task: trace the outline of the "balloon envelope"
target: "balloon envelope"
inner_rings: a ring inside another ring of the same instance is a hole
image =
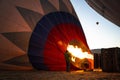
[[[66,65],[64,55],[64,51],[65,53],[68,44],[71,40],[75,39],[84,43],[87,47],[89,50],[82,27],[70,2],[69,0],[22,0],[16,1],[10,0],[12,1],[4,0],[0,0],[0,17],[1,15],[0,22],[0,50],[0,55],[1,53],[0,62],[0,69],[15,70],[29,70],[33,69],[33,67],[37,69],[48,70],[64,70],[66,69]],[[72,69],[74,68],[73,66]]]
[[[64,56],[64,54],[66,50],[68,44],[71,40],[75,40],[82,41],[87,47],[88,48],[83,31],[81,26],[80,23],[77,18],[76,18],[72,15],[70,13],[64,12],[54,12],[46,15],[40,20],[36,26],[35,30],[34,30],[30,40],[29,50],[28,54],[30,58],[30,60],[34,67],[38,69],[53,70],[65,70],[66,64]]]

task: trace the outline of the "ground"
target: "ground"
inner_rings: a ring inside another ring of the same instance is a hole
[[[115,73],[99,72],[90,72],[74,71],[69,72],[63,71],[0,71],[0,80],[120,80],[120,73]]]

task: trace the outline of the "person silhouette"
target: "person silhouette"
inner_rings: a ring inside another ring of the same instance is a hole
[[[70,72],[70,61],[71,55],[69,51],[67,51],[63,54],[65,55],[66,65],[66,71],[69,72]]]

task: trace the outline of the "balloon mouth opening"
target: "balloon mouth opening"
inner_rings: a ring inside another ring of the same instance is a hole
[[[73,40],[71,41],[70,41],[67,47],[67,51],[73,56],[70,57],[70,61],[72,65],[80,69],[86,70],[91,69],[93,69],[93,65],[94,67],[93,63],[94,59],[93,58],[93,53],[92,55],[89,49],[83,42],[77,40]]]

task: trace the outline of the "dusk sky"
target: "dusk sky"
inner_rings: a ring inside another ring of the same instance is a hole
[[[86,0],[71,0],[71,1],[79,19],[81,23],[83,29],[86,36],[87,42],[90,48],[90,49],[105,48],[116,47],[120,47],[120,27],[117,26],[103,17],[90,7],[85,1]],[[97,26],[96,22],[100,22],[99,23]]]

